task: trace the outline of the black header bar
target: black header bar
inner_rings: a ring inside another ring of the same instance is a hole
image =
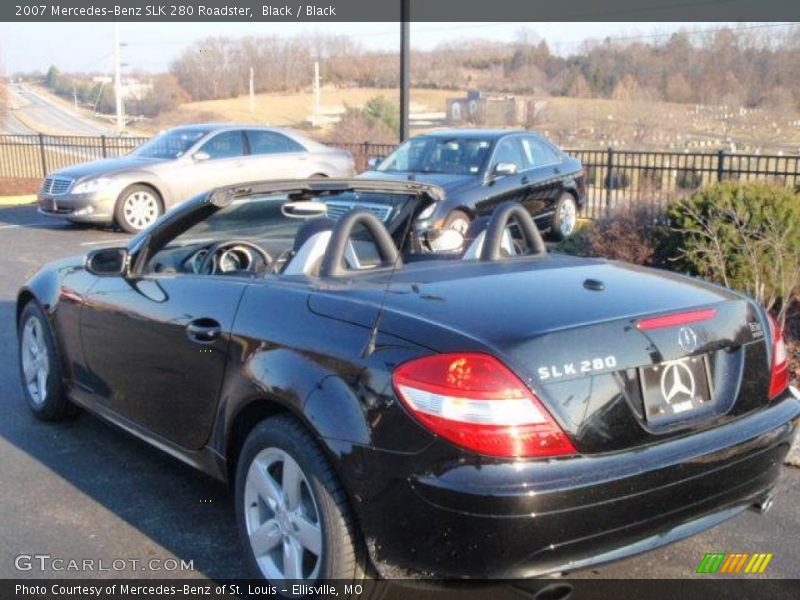
[[[13,22],[123,21],[136,22],[224,21],[237,22],[397,22],[401,21],[399,0],[169,0],[165,2],[156,0],[5,0],[0,5],[0,21]],[[800,18],[800,3],[793,0],[571,0],[567,2],[548,0],[411,0],[410,20],[416,22],[505,22],[592,21],[596,22],[677,21],[691,22],[792,21]]]

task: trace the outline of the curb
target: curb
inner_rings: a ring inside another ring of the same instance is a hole
[[[28,194],[30,195],[6,196],[0,196],[0,207],[9,207],[27,205],[34,204],[38,197],[34,194]]]

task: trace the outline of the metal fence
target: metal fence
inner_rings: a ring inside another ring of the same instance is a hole
[[[585,168],[588,200],[582,213],[585,217],[596,218],[612,210],[633,205],[660,206],[713,182],[727,180],[765,181],[797,188],[800,184],[800,156],[728,154],[724,152],[697,153],[616,150],[609,148],[602,150],[567,150],[581,160]],[[0,135],[0,178],[41,178],[53,170],[82,162],[126,154],[148,139],[140,137],[80,136],[52,136],[40,135]],[[333,142],[330,144],[352,152],[358,172],[366,170],[369,158],[387,156],[396,148],[395,144],[363,142]]]
[[[39,134],[31,135],[0,135],[0,178],[42,178],[52,171],[75,164],[104,158],[120,156],[128,153],[148,139],[143,137],[85,136],[54,136]]]

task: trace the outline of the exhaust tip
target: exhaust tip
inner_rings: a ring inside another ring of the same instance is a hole
[[[534,594],[534,600],[566,600],[572,596],[573,592],[573,586],[566,583],[557,583],[548,585]]]
[[[768,492],[759,500],[753,504],[750,508],[757,513],[762,515],[767,513],[773,506],[775,497],[773,492]]]

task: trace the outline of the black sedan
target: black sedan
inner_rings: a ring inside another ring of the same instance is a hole
[[[451,227],[465,234],[472,220],[491,213],[498,204],[512,200],[521,203],[531,214],[540,228],[549,228],[553,239],[565,239],[575,231],[578,213],[585,203],[585,187],[582,163],[565,153],[544,137],[530,131],[463,129],[433,131],[410,139],[383,161],[372,160],[373,169],[360,176],[368,178],[411,180],[435,184],[447,192],[444,200],[432,206],[420,218],[422,227]]]
[[[464,251],[434,252],[411,243],[413,223],[442,196],[439,188],[415,183],[360,180],[311,180],[262,183],[220,189],[176,208],[121,248],[101,249],[45,267],[20,290],[17,303],[21,379],[30,410],[41,419],[62,419],[81,406],[191,465],[234,486],[238,526],[252,573],[270,580],[382,577],[527,577],[582,568],[642,552],[702,531],[753,507],[768,508],[783,459],[796,432],[800,405],[790,385],[782,334],[765,311],[743,295],[698,280],[619,263],[549,254],[530,215],[515,202],[500,205]]]

